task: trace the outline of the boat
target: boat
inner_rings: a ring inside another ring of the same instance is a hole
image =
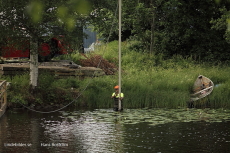
[[[199,75],[194,83],[193,88],[193,92],[190,97],[191,102],[192,101],[196,101],[203,98],[207,96],[212,92],[214,87],[214,83],[208,78],[202,75]]]

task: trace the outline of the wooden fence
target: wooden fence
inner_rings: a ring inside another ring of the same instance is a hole
[[[4,114],[7,107],[7,81],[5,80],[0,80],[0,117]]]

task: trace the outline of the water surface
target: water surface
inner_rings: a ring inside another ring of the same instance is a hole
[[[87,153],[96,152],[117,152],[125,152],[129,153],[134,152],[144,152],[167,153],[176,152],[180,153],[187,152],[196,153],[200,152],[209,153],[213,152],[224,153],[230,152],[230,111],[221,109],[217,110],[205,109],[207,110],[192,109],[188,110],[184,109],[127,109],[122,112],[114,112],[110,109],[99,109],[90,111],[74,110],[67,110],[49,114],[42,114],[24,110],[8,110],[4,116],[0,120],[0,152],[45,152],[83,152]]]

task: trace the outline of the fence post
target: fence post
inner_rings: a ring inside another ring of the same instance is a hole
[[[0,109],[5,105],[7,104],[7,81],[3,80],[5,81],[0,81]]]
[[[7,82],[5,80],[3,87],[4,85],[4,104],[8,103],[7,102]]]

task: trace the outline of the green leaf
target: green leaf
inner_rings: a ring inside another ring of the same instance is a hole
[[[31,1],[29,5],[27,7],[27,11],[30,16],[31,16],[32,22],[37,24],[38,23],[42,20],[44,7],[42,2],[35,0],[36,1]]]

